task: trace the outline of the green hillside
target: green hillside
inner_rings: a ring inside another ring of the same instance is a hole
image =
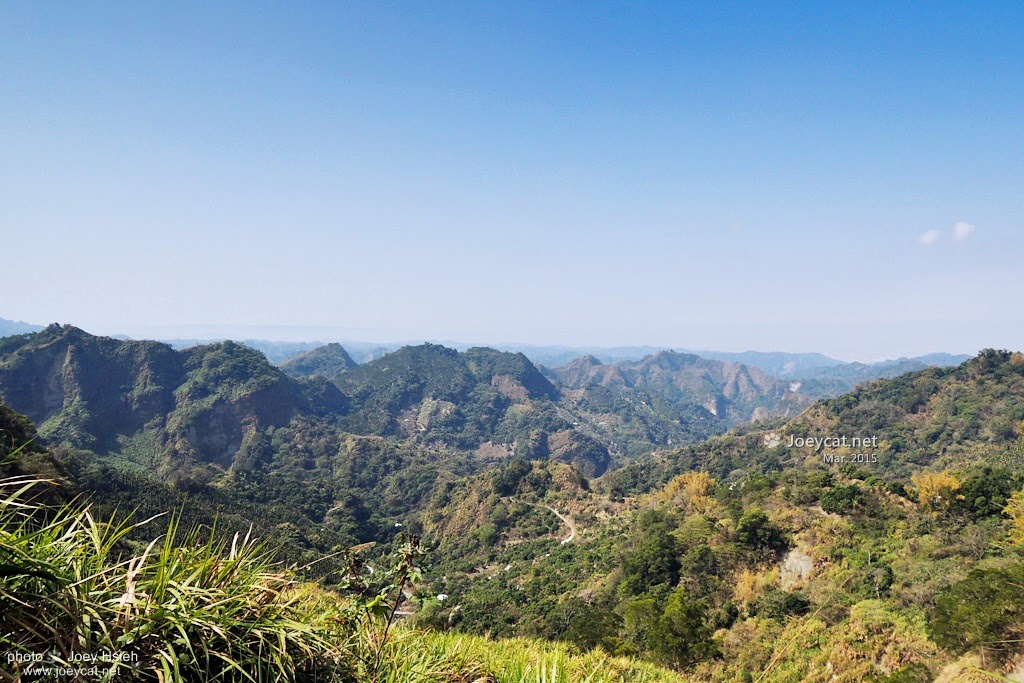
[[[526,639],[496,641],[484,638],[415,631],[396,623],[396,613],[405,588],[417,579],[422,548],[414,536],[398,539],[388,563],[375,573],[356,550],[345,554],[344,578],[332,591],[300,579],[296,567],[274,563],[261,543],[249,533],[228,535],[206,526],[181,527],[175,518],[161,535],[152,535],[149,523],[123,517],[100,518],[84,503],[47,504],[39,492],[47,482],[22,477],[0,477],[0,641],[4,648],[3,680],[164,681],[325,681],[339,683],[402,681],[472,681],[553,683],[585,680],[603,683],[684,683],[682,676],[641,661]],[[6,455],[20,459],[24,450]]]
[[[444,603],[426,601],[418,623],[476,633],[537,636],[569,641],[580,647],[640,656],[688,671],[696,680],[828,681],[969,681],[975,668],[1006,674],[1017,667],[1024,616],[1017,596],[1024,573],[1024,363],[1020,354],[988,351],[955,370],[929,370],[872,384],[847,396],[817,404],[801,416],[768,429],[735,432],[608,475],[589,484],[547,464],[516,464],[447,486],[435,496],[423,518],[426,537],[438,550],[425,593],[444,592]],[[788,438],[877,437],[877,457],[856,462],[860,448],[787,448]],[[826,462],[824,455],[847,456],[849,462]]]

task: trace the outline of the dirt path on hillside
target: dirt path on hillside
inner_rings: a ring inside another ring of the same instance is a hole
[[[531,503],[513,498],[509,498],[511,501],[533,506],[545,508],[553,513],[568,527],[570,532],[568,536],[559,542],[563,545],[572,542],[575,538],[577,534],[577,527],[574,521],[570,518],[562,514],[553,507],[545,504]]]

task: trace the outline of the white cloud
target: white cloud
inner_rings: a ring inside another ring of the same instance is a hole
[[[956,222],[953,227],[954,237],[956,241],[966,241],[975,231],[977,226],[963,221]]]
[[[923,245],[931,245],[937,242],[941,238],[941,234],[938,230],[932,229],[921,234],[918,239],[918,242]]]

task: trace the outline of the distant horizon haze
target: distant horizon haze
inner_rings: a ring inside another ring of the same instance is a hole
[[[74,321],[30,322],[42,326],[54,323],[78,327],[92,334],[107,336],[125,335],[135,339],[172,340],[201,340],[232,339],[238,341],[249,339],[276,342],[304,342],[403,345],[429,343],[463,347],[480,346],[518,348],[562,348],[568,350],[639,348],[670,349],[695,353],[701,351],[735,353],[751,352],[800,354],[805,353],[818,353],[840,361],[869,363],[941,353],[974,355],[984,348],[1006,348],[1012,350],[1024,350],[1024,345],[990,343],[971,348],[968,342],[928,345],[924,339],[920,346],[901,348],[877,346],[874,354],[854,349],[848,352],[832,350],[843,346],[825,343],[820,348],[800,345],[758,347],[729,340],[727,329],[721,332],[724,336],[701,335],[699,330],[694,330],[694,337],[679,343],[611,336],[604,341],[575,337],[551,340],[530,340],[494,337],[484,339],[454,335],[417,335],[414,330],[356,328],[343,326],[206,324],[151,326],[112,325],[94,326]]]

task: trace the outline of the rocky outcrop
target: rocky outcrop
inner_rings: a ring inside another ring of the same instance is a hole
[[[729,424],[738,424],[770,416],[787,416],[797,413],[812,402],[810,398],[790,389],[788,384],[756,368],[733,362],[706,359],[692,354],[663,351],[638,361],[623,361],[613,364],[604,364],[592,356],[578,358],[568,365],[552,371],[564,387],[575,390],[600,388],[624,395],[634,390],[652,398],[661,398],[676,406],[700,407]]]

